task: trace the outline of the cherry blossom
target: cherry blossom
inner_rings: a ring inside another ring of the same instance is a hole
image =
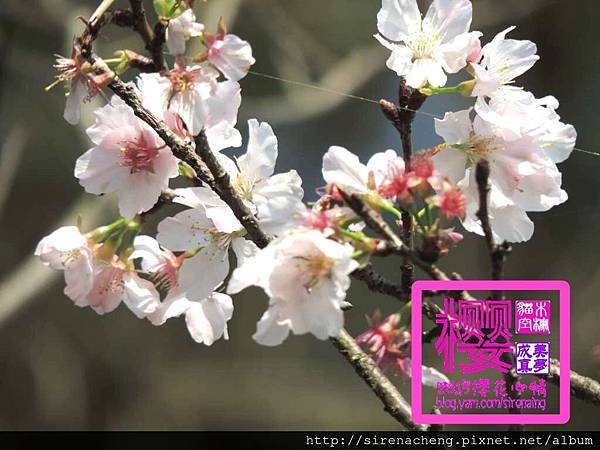
[[[91,290],[94,280],[93,255],[93,249],[85,235],[84,236],[76,226],[66,226],[58,229],[42,239],[38,244],[34,254],[40,257],[43,264],[55,270],[63,270],[66,284],[64,293],[77,304]]]
[[[153,207],[160,195],[162,190],[168,186],[169,179],[178,176],[178,160],[172,155],[171,151],[149,126],[134,115],[131,109],[115,95],[109,104],[97,110],[95,124],[86,131],[95,146],[77,160],[74,173],[87,192],[94,194],[117,193],[121,215],[126,218],[130,218]]]
[[[446,142],[434,159],[437,168],[453,182],[461,187],[467,198],[467,220],[463,223],[468,230],[482,233],[475,216],[477,210],[478,198],[474,166],[482,157],[490,162],[490,191],[489,205],[492,228],[499,238],[514,242],[528,240],[533,232],[533,223],[527,218],[526,211],[545,211],[567,200],[567,195],[561,188],[561,174],[536,137],[526,134],[511,140],[500,137],[507,134],[497,124],[491,123],[478,116],[472,121],[470,117],[471,109],[454,113],[447,113],[443,120],[436,120],[436,131]]]
[[[469,33],[472,17],[472,6],[470,0],[434,0],[429,7],[426,16],[422,18],[416,0],[382,0],[382,7],[377,16],[377,25],[379,33],[375,35],[376,39],[392,52],[387,62],[387,67],[406,79],[406,83],[413,88],[420,88],[427,85],[438,87],[445,86],[447,79],[446,73],[457,73],[467,65],[467,57],[471,54],[473,46],[481,34],[477,32]]]
[[[160,305],[148,318],[154,325],[161,325],[171,318],[184,315],[188,330],[192,338],[197,342],[210,346],[221,337],[228,338],[227,331],[227,322],[232,318],[233,306],[231,298],[225,294],[212,292],[207,297],[197,301],[190,300],[180,288],[178,272],[184,258],[175,256],[171,251],[165,248],[161,248],[156,240],[148,236],[137,236],[134,242],[134,251],[129,259],[140,258],[142,270],[151,275],[155,283],[169,293]]]
[[[66,84],[68,88],[67,98],[63,116],[68,123],[75,125],[79,123],[80,119],[81,103],[88,102],[95,96],[101,93],[101,89],[111,81],[114,75],[111,71],[105,71],[100,74],[95,74],[93,66],[82,57],[74,45],[70,59],[56,54],[56,63],[54,67],[57,71],[56,81],[47,88],[48,89],[61,82]]]
[[[251,66],[256,62],[252,54],[252,49],[249,43],[235,35],[224,32],[220,32],[214,36],[206,35],[205,42],[208,48],[206,58],[228,79],[234,81],[238,81],[246,76]]]
[[[269,307],[257,324],[257,330],[253,337],[259,344],[272,346],[280,344],[291,331],[295,334],[311,333],[320,339],[336,336],[343,327],[343,313],[342,309],[345,305],[346,292],[350,285],[349,274],[358,267],[358,263],[352,259],[353,247],[330,240],[317,231],[307,231],[294,233],[278,238],[254,256],[248,259],[233,272],[228,288],[228,293],[236,293],[252,285],[261,287],[270,298]]]
[[[114,311],[122,302],[139,318],[143,318],[155,312],[160,306],[159,294],[152,283],[139,277],[132,265],[121,260],[115,255],[110,261],[98,261],[94,266],[94,282],[90,291],[75,302],[79,306],[89,306],[97,313],[101,315]]]
[[[433,197],[433,204],[439,208],[441,212],[441,214],[447,218],[453,218],[457,217],[461,219],[464,219],[466,211],[466,204],[467,200],[464,194],[460,188],[446,181],[443,181],[441,190]]]
[[[507,139],[514,139],[527,134],[535,138],[543,147],[550,158],[557,163],[562,162],[569,157],[575,145],[577,134],[573,126],[562,122],[556,111],[559,105],[558,100],[551,96],[538,99],[531,93],[515,87],[502,86],[492,93],[488,100],[480,97],[475,104],[475,110],[477,114],[488,122],[495,125],[495,131]]]
[[[227,276],[230,268],[229,261],[229,248],[233,249],[240,261],[247,255],[253,253],[255,248],[254,244],[244,239],[245,231],[240,229],[230,232],[220,231],[206,213],[206,208],[199,207],[180,212],[172,217],[168,217],[159,223],[157,239],[160,244],[173,251],[188,251],[194,255],[182,261],[178,276],[178,282],[179,292],[184,294],[190,300],[200,301],[208,297]]]
[[[516,78],[530,69],[539,58],[536,45],[532,41],[524,40],[505,39],[508,33],[515,29],[514,25],[497,34],[492,41],[484,46],[481,51],[482,60],[477,63],[471,63],[470,68],[474,72],[476,81],[472,94],[474,96],[488,96],[501,86],[509,84]]]
[[[252,212],[256,215],[263,230],[269,234],[278,235],[297,224],[300,215],[305,209],[302,199],[304,193],[301,187],[302,180],[295,170],[279,174],[273,174],[278,153],[278,144],[276,136],[268,123],[252,119],[248,121],[249,137],[246,153],[234,160],[222,154],[218,154],[218,159],[228,173],[232,186]],[[193,208],[200,207],[206,209],[206,214],[220,232],[230,233],[242,230],[242,226],[226,203],[221,200],[216,193],[205,187],[177,189],[175,201]]]
[[[322,172],[324,180],[329,184],[337,185],[347,191],[353,193],[363,193],[371,191],[376,191],[378,187],[382,186],[385,181],[389,181],[390,169],[393,173],[400,174],[404,172],[404,160],[398,156],[394,150],[388,150],[373,155],[369,160],[366,165],[362,164],[357,156],[346,149],[338,146],[331,146],[325,154],[323,158],[323,163]]]
[[[218,72],[212,68],[198,65],[188,66],[182,61],[178,61],[172,70],[159,73],[140,74],[137,83],[144,104],[148,109],[156,114],[161,115],[166,110],[176,113],[182,118],[192,135],[197,135],[204,129],[212,150],[218,151],[228,147],[237,147],[241,145],[241,135],[235,127],[237,120],[237,113],[241,103],[241,89],[238,83],[233,81],[217,82]]]
[[[327,237],[333,236],[337,231],[340,222],[357,216],[355,214],[350,208],[337,206],[326,209],[321,209],[317,204],[314,208],[308,209],[301,214],[299,224],[302,228],[317,230]],[[361,228],[362,224],[352,224],[350,227],[351,230],[357,230]]]
[[[165,37],[167,46],[170,53],[175,56],[182,55],[185,53],[185,47],[186,41],[192,37],[201,36],[205,26],[196,22],[196,17],[192,9],[190,7],[178,16],[170,19],[165,32]]]

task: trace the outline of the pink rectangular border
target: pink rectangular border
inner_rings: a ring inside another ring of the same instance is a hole
[[[411,345],[412,372],[411,389],[411,398],[413,421],[418,424],[566,424],[570,417],[570,377],[561,376],[559,383],[559,414],[423,414],[422,403],[422,341],[420,337],[422,333],[422,297],[423,291],[449,291],[472,290],[485,291],[489,290],[516,291],[559,291],[560,341],[559,345],[560,369],[562,374],[570,374],[570,287],[567,281],[560,280],[420,280],[413,283],[411,310],[412,324],[411,331],[413,336],[419,336],[419,339],[413,339]]]

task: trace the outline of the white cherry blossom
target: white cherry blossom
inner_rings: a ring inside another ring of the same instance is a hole
[[[93,285],[89,293],[77,301],[77,306],[89,306],[98,314],[102,315],[113,311],[123,302],[139,318],[143,318],[155,312],[160,307],[160,300],[158,292],[150,281],[142,279],[136,272],[131,265],[121,261],[115,256],[110,262],[98,261],[94,267],[94,280]]]
[[[506,35],[516,27],[512,26],[497,34],[492,41],[484,46],[481,51],[482,60],[477,63],[471,63],[470,67],[475,75],[476,82],[472,92],[472,96],[488,96],[501,86],[509,84],[532,67],[539,58],[536,45],[531,41],[523,40],[506,39]]]
[[[234,81],[217,82],[218,72],[211,67],[197,66],[187,66],[182,62],[177,62],[172,70],[159,73],[140,74],[137,83],[144,104],[148,109],[156,114],[160,115],[167,110],[178,114],[184,121],[192,135],[197,135],[204,129],[212,150],[217,151],[230,147],[239,147],[241,143],[241,135],[235,127],[237,120],[237,115],[241,102],[241,89],[238,83]]]
[[[81,104],[85,102],[89,102],[92,98],[101,93],[101,89],[113,79],[114,73],[108,69],[99,74],[95,74],[94,68],[79,52],[77,46],[74,45],[70,59],[56,54],[56,62],[53,67],[59,73],[56,77],[56,81],[46,88],[47,91],[59,83],[64,83],[68,89],[63,118],[70,124],[75,125],[79,123],[81,114]],[[101,64],[101,59],[97,58],[98,63]]]
[[[219,153],[218,159],[228,173],[233,187],[258,219],[261,227],[268,234],[279,235],[297,223],[305,208],[302,202],[303,192],[301,185],[302,181],[295,170],[279,174],[273,174],[278,153],[278,144],[276,136],[268,123],[252,119],[248,121],[249,138],[246,152],[234,161],[226,156]],[[210,188],[201,187],[174,190],[177,195],[174,201],[195,208],[205,208],[206,214],[220,232],[231,233],[242,230],[242,226],[227,205]]]
[[[35,255],[40,257],[43,264],[55,270],[63,270],[66,286],[63,292],[77,304],[86,296],[91,289],[94,281],[93,266],[93,251],[86,237],[74,226],[66,226],[58,229],[42,239],[38,244],[35,251]]]
[[[131,218],[137,214],[152,209],[164,188],[168,187],[169,179],[178,176],[178,161],[157,134],[145,123],[134,115],[133,111],[115,95],[109,104],[97,110],[95,124],[86,131],[95,146],[77,160],[74,175],[87,192],[94,194],[117,193],[120,213],[124,218]]]
[[[253,243],[244,239],[245,232],[241,227],[234,231],[228,232],[220,231],[208,216],[206,208],[199,207],[183,211],[172,217],[168,217],[159,223],[157,239],[160,244],[173,251],[187,251],[196,252],[194,256],[184,259],[178,273],[178,280],[179,292],[184,294],[190,300],[200,301],[208,297],[227,276],[230,268],[229,261],[229,248],[233,249],[238,259],[243,260],[246,255],[254,253],[256,248]]]
[[[165,34],[166,43],[170,54],[176,56],[185,54],[186,41],[192,37],[201,36],[204,30],[204,25],[196,22],[196,18],[193,10],[190,8],[175,18],[170,19]]]
[[[575,145],[577,136],[575,128],[571,125],[561,122],[560,117],[556,112],[559,105],[558,100],[551,96],[538,99],[531,93],[515,87],[502,86],[492,93],[489,99],[478,98],[475,107],[477,114],[489,123],[494,124],[497,132],[507,139],[512,139],[527,135],[534,137],[542,146],[546,152],[554,162],[562,162],[569,157]]]
[[[474,44],[481,34],[477,32],[469,33],[472,17],[472,6],[470,0],[434,0],[429,7],[426,16],[422,18],[416,0],[382,0],[382,7],[377,16],[377,25],[379,33],[375,35],[376,39],[392,52],[387,62],[387,67],[406,78],[407,85],[417,89],[428,84],[434,87],[444,86],[447,81],[447,73],[456,73],[465,67]]]
[[[331,146],[323,157],[322,173],[325,181],[329,184],[334,184],[351,193],[362,193],[374,190],[383,184],[388,178],[391,169],[404,173],[404,162],[402,158],[398,156],[394,150],[388,150],[373,155],[369,160],[366,165],[360,162],[359,157],[342,147],[336,146]]]
[[[176,257],[169,249],[161,248],[156,240],[148,236],[137,236],[134,242],[134,251],[130,257],[132,259],[140,258],[142,270],[152,276],[156,284],[168,291],[165,299],[160,305],[148,318],[154,325],[161,325],[171,318],[184,315],[188,330],[192,338],[197,342],[209,346],[221,337],[228,339],[227,328],[227,322],[231,319],[233,312],[233,304],[231,298],[225,294],[213,292],[206,297],[197,301],[190,300],[180,288],[178,273],[183,258]]]
[[[536,137],[526,134],[511,140],[500,137],[505,134],[497,125],[486,121],[478,116],[472,121],[470,117],[471,109],[454,113],[446,113],[444,120],[436,120],[436,131],[446,142],[434,157],[435,165],[439,171],[462,189],[468,200],[467,217],[464,223],[468,230],[480,233],[481,229],[477,224],[476,213],[478,206],[477,189],[474,178],[474,166],[482,158],[488,159],[490,166],[490,183],[491,191],[489,201],[493,230],[499,239],[517,242],[529,239],[533,231],[533,225],[526,215],[525,211],[545,211],[567,200],[567,193],[561,189],[561,175],[555,164],[545,152],[543,147]]]
[[[295,334],[311,333],[320,339],[335,336],[341,331],[344,322],[342,309],[345,305],[346,292],[350,285],[349,274],[358,267],[358,263],[352,259],[353,248],[326,238],[322,233],[314,231],[293,233],[275,240],[235,270],[229,283],[228,293],[236,293],[252,285],[261,287],[270,298],[269,307],[257,324],[257,330],[253,337],[259,344],[272,346],[280,344],[291,331]]]
[[[234,81],[238,81],[246,76],[250,68],[255,62],[250,44],[246,41],[233,34],[221,32],[214,36],[210,36],[206,38],[206,44],[208,48],[206,56],[209,62],[213,64],[227,79]]]

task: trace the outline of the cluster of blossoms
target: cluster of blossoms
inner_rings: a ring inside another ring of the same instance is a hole
[[[530,69],[538,59],[536,45],[530,41],[509,39],[507,35],[514,27],[504,30],[482,47],[480,32],[470,30],[472,10],[471,0],[434,0],[422,19],[416,0],[384,0],[377,17],[378,33],[375,38],[392,51],[387,66],[406,79],[407,84],[427,95],[454,93],[476,98],[474,107],[463,111],[447,113],[442,120],[436,120],[435,130],[446,141],[435,149],[434,161],[439,171],[463,189],[467,198],[467,213],[462,225],[469,231],[484,234],[476,217],[478,198],[474,166],[482,159],[488,160],[491,168],[489,206],[490,221],[496,239],[517,242],[527,241],[532,237],[534,225],[526,213],[545,211],[566,201],[568,195],[561,188],[561,174],[555,165],[567,159],[575,146],[576,132],[573,126],[562,123],[557,113],[558,101],[550,96],[539,99],[529,92],[511,85],[515,79]],[[455,86],[446,87],[447,76],[464,70],[470,79]]]
[[[574,146],[575,130],[559,121],[555,98],[536,99],[531,93],[507,85],[537,60],[533,43],[506,39],[506,31],[481,48],[479,32],[469,32],[471,12],[470,0],[434,0],[424,20],[414,0],[384,0],[378,16],[379,40],[393,52],[387,64],[411,86],[426,95],[454,92],[477,97],[474,109],[448,114],[436,123],[436,131],[446,142],[407,161],[393,150],[374,154],[365,165],[344,147],[331,146],[323,157],[322,172],[326,186],[312,206],[303,203],[302,181],[295,170],[275,174],[279,143],[269,123],[249,119],[246,152],[234,159],[223,151],[243,144],[236,124],[242,95],[239,83],[254,62],[250,44],[227,31],[221,20],[214,35],[197,22],[189,1],[157,0],[154,7],[166,28],[166,44],[174,59],[172,69],[140,74],[130,85],[144,107],[187,143],[203,132],[216,160],[225,170],[236,194],[272,241],[260,250],[249,238],[243,224],[217,193],[205,185],[169,190],[169,181],[177,177],[197,179],[191,167],[178,159],[159,135],[116,95],[95,111],[95,123],[86,130],[93,146],[76,161],[74,175],[90,194],[116,194],[121,219],[83,234],[77,226],[62,227],[41,240],[35,252],[46,266],[65,272],[65,293],[77,306],[88,306],[101,315],[112,311],[123,301],[135,315],[159,326],[174,317],[183,316],[193,340],[208,345],[227,335],[227,324],[233,314],[232,295],[252,285],[262,288],[270,300],[253,337],[261,345],[278,345],[291,334],[310,333],[320,339],[337,336],[343,327],[351,273],[382,251],[383,240],[370,236],[362,217],[349,207],[348,198],[357,198],[382,220],[390,216],[398,227],[408,218],[420,240],[416,251],[423,261],[435,262],[464,238],[454,230],[453,221],[460,220],[468,231],[482,233],[475,216],[478,205],[474,168],[478,160],[487,159],[491,167],[490,216],[496,237],[512,241],[529,240],[534,227],[525,212],[544,211],[566,200],[556,163],[565,160]],[[71,59],[58,59],[59,81],[66,82],[70,91],[64,117],[71,123],[77,122],[83,91],[89,99],[121,72],[133,52],[124,49],[116,60],[84,59],[76,48]],[[410,375],[409,334],[397,314],[371,322],[371,329],[357,339],[373,353],[380,364]],[[161,197],[186,208],[159,223],[156,238],[142,234],[144,215],[154,209]],[[447,75],[464,69],[475,77],[454,87],[445,87]],[[185,56],[187,41],[198,38],[207,49],[191,59]],[[423,383],[433,385],[446,378],[434,369],[423,368]],[[235,256],[235,267],[230,267],[230,257]]]

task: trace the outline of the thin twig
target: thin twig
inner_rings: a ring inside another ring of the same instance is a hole
[[[260,228],[258,220],[246,205],[242,199],[233,187],[229,175],[217,159],[213,151],[211,150],[204,131],[201,132],[196,139],[196,150],[202,160],[211,172],[214,179],[213,189],[228,205],[232,210],[237,218],[247,231],[249,237],[259,248],[263,248],[267,246],[270,240],[269,236],[264,233]]]
[[[411,407],[410,405],[391,382],[381,371],[377,365],[370,356],[363,352],[354,339],[343,329],[338,336],[330,339],[333,344],[352,366],[356,372],[372,390],[382,402],[386,411],[409,430],[418,431],[424,431],[429,430],[427,426],[415,424],[412,420]]]
[[[579,374],[573,371],[570,371],[570,387],[571,395],[575,397],[596,405],[600,405],[600,383],[593,379]],[[557,385],[559,384],[561,375],[560,372],[560,362],[556,359],[551,359],[550,372],[546,379]]]
[[[352,277],[356,279],[364,282],[371,291],[376,292],[403,300],[404,298],[401,286],[388,280],[374,270],[371,264],[367,264],[364,268],[357,269],[352,273]]]
[[[507,242],[497,245],[494,241],[493,233],[490,222],[488,206],[488,198],[490,190],[489,183],[490,168],[487,160],[483,159],[476,164],[476,179],[479,196],[479,208],[477,212],[477,216],[480,221],[488,248],[492,265],[492,279],[499,280],[504,277],[504,265],[508,254],[511,250],[510,246]],[[498,298],[502,297],[502,293],[497,293]]]
[[[504,277],[504,267],[507,255],[510,251],[510,247],[506,242],[501,245],[495,244],[489,216],[488,203],[488,199],[490,190],[489,183],[490,168],[487,160],[483,159],[477,163],[475,172],[479,196],[479,208],[477,212],[477,216],[481,223],[490,256],[491,265],[492,279],[501,281]],[[503,376],[508,394],[511,398],[519,399],[520,393],[512,388],[520,380],[520,376],[516,373],[516,360],[513,352],[506,352],[501,355],[500,360],[509,364],[511,368]],[[517,424],[511,424],[508,430],[515,431],[521,431],[524,429],[523,425]],[[493,296],[499,299],[504,299],[504,294],[502,290],[492,292]],[[509,408],[510,414],[521,414],[520,408],[515,407]]]
[[[144,42],[146,50],[150,53],[155,67],[157,71],[163,70],[165,66],[162,50],[162,46],[164,43],[164,35],[165,31],[164,27],[160,21],[156,24],[154,30],[150,25],[147,19],[142,0],[130,0],[131,10],[133,14],[133,26]]]
[[[388,101],[384,100],[379,101],[383,113],[388,120],[390,120],[399,133],[402,145],[404,165],[407,172],[411,170],[411,166],[413,153],[412,144],[412,123],[416,116],[416,112],[423,104],[427,97],[407,85],[404,78],[400,78],[399,95],[399,107]],[[404,257],[401,269],[402,275],[401,281],[405,298],[410,298],[411,287],[413,282],[414,272],[413,261],[408,257]],[[401,217],[402,225],[402,240],[407,247],[412,250],[414,248],[413,235],[413,222],[411,214],[403,208]]]

